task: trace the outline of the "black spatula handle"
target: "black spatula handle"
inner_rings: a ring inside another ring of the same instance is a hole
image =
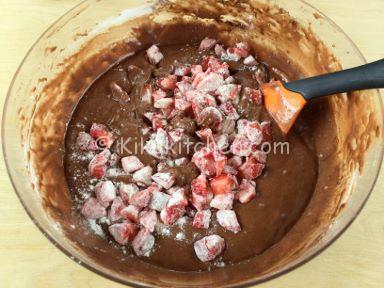
[[[287,83],[284,83],[284,86],[291,91],[297,92],[303,95],[305,99],[311,99],[311,98],[351,91],[378,88],[384,88],[384,59],[354,68],[338,72],[318,76],[299,80]]]

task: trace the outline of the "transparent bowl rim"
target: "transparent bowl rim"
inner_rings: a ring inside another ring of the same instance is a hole
[[[11,165],[8,161],[6,153],[5,129],[5,120],[9,103],[15,82],[26,60],[30,54],[43,37],[58,23],[64,18],[69,15],[79,7],[91,0],[83,0],[61,16],[48,27],[33,44],[21,62],[13,77],[4,103],[1,127],[3,156],[7,173],[10,179],[12,186],[24,208],[32,221],[47,239],[67,256],[81,266],[85,267],[91,271],[108,279],[125,285],[129,285],[135,287],[159,287],[156,285],[150,285],[143,282],[134,282],[130,280],[124,280],[104,272],[96,268],[89,264],[78,259],[70,252],[56,241],[53,236],[49,235],[34,217],[28,206],[22,199],[16,186],[16,181],[11,174]],[[261,279],[254,280],[250,280],[244,283],[231,285],[224,287],[246,287],[266,282],[288,273],[305,264],[323,252],[341,236],[355,220],[362,210],[369,198],[377,182],[381,170],[384,153],[384,136],[382,142],[379,158],[380,163],[374,179],[366,197],[357,211],[353,216],[338,233],[333,236],[325,245],[318,250],[309,254],[299,262],[290,267],[285,268],[271,275]],[[356,54],[364,64],[368,62],[358,47],[352,40],[333,20],[318,9],[304,0],[295,0],[300,2],[317,13],[347,39]],[[383,108],[384,108],[382,98],[379,90],[377,90],[380,106],[381,122],[384,123]]]

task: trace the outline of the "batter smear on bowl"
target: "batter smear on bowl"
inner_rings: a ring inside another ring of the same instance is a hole
[[[76,108],[67,130],[65,163],[67,180],[76,206],[94,231],[127,253],[138,256],[145,261],[170,269],[182,271],[209,269],[212,264],[219,267],[247,259],[261,253],[280,240],[299,218],[310,198],[317,175],[317,163],[312,151],[310,134],[304,129],[300,133],[292,132],[287,139],[282,135],[265,110],[259,85],[274,79],[284,80],[284,74],[258,61],[256,53],[244,41],[228,48],[213,39],[206,38],[196,45],[159,47],[155,45],[118,63],[93,83]],[[273,144],[283,140],[288,141],[288,151],[271,151]],[[291,179],[300,174],[302,179]]]

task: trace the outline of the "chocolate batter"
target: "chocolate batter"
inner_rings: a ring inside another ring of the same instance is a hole
[[[206,235],[215,234],[221,235],[226,241],[227,247],[218,265],[237,263],[257,256],[282,239],[300,217],[309,202],[317,180],[318,169],[316,152],[314,148],[311,130],[306,127],[305,120],[287,137],[283,136],[275,124],[273,131],[273,137],[276,142],[289,142],[289,151],[279,151],[269,154],[266,171],[257,181],[258,198],[246,205],[235,205],[234,209],[237,213],[243,230],[238,235],[225,230],[215,223],[207,230],[192,228],[192,219],[186,218],[186,222],[181,225],[169,226],[169,233],[157,232],[155,249],[149,258],[141,257],[144,261],[169,269],[179,271],[193,271],[209,269],[210,265],[199,261],[192,250],[193,242]],[[67,181],[75,204],[79,206],[83,203],[84,197],[92,191],[91,187],[95,184],[87,172],[88,158],[80,156],[75,144],[78,133],[82,131],[88,131],[93,123],[103,123],[122,139],[133,138],[128,147],[132,152],[136,143],[140,146],[141,136],[145,141],[149,138],[141,133],[142,127],[149,127],[143,114],[154,109],[147,105],[142,105],[141,94],[143,85],[151,81],[152,76],[166,76],[171,72],[173,63],[198,64],[208,52],[197,51],[198,44],[193,45],[177,45],[160,47],[165,59],[158,66],[149,64],[143,52],[139,52],[114,66],[93,83],[78,104],[73,114],[67,130],[66,143],[65,165]],[[255,104],[243,95],[236,109],[241,112],[243,118],[260,121],[271,120],[264,108]],[[239,62],[230,62],[230,70],[237,83],[253,88],[258,88],[258,84],[250,67]],[[171,168],[176,177],[178,186],[188,185],[198,175],[194,164],[190,163],[186,166]],[[192,119],[177,115],[171,122],[172,128],[185,128],[192,142],[198,142]],[[279,78],[285,74],[265,63],[260,63],[257,67],[266,82],[272,77]],[[129,93],[130,101],[126,102],[115,98],[111,91],[111,83],[116,83]],[[145,165],[151,165],[155,170],[159,161],[146,153],[138,156]],[[116,185],[120,182],[131,183],[130,176],[109,176]],[[121,151],[118,141],[110,150],[122,157],[130,155],[129,151]],[[101,224],[108,240],[112,240],[105,225]],[[182,150],[180,155],[172,155],[175,159],[186,155]],[[177,235],[183,235],[181,240]]]

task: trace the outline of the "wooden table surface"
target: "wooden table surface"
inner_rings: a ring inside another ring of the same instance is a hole
[[[0,163],[0,211],[1,215],[0,228],[0,287],[58,288],[67,287],[123,287],[91,272],[70,260],[43,236],[29,218],[19,202],[11,186],[1,156]],[[356,221],[331,247],[310,262],[288,274],[260,286],[262,287],[306,288],[331,287],[383,287],[384,283],[384,192],[384,172],[382,172],[375,189],[368,203]],[[79,0],[0,0],[0,104],[2,108],[10,81],[24,55],[41,33],[56,19],[76,4]],[[341,0],[307,0],[313,5],[332,18],[354,41],[369,61],[384,58],[384,0],[367,0],[363,1]]]

